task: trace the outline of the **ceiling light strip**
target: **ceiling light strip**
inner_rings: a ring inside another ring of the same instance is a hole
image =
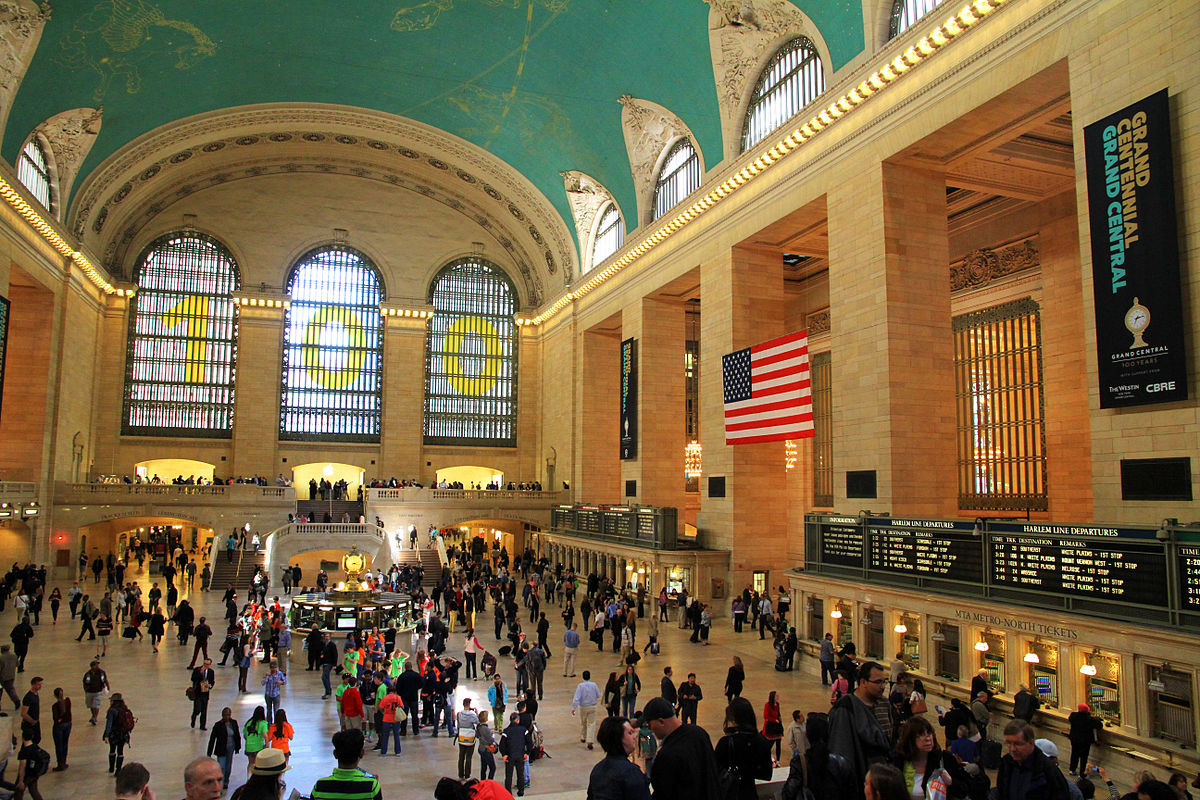
[[[84,272],[94,285],[107,294],[117,293],[115,288],[81,251],[75,249],[62,238],[58,233],[21,195],[21,194],[0,175],[0,196],[48,243],[64,257],[74,261]]]
[[[947,19],[934,27],[914,44],[814,115],[811,119],[765,149],[752,161],[712,189],[703,197],[646,236],[640,242],[577,288],[567,292],[529,322],[538,325],[554,316],[569,303],[584,296],[619,271],[630,265],[678,231],[737,191],[791,152],[837,122],[851,111],[866,102],[903,76],[907,72],[1011,0],[972,0]]]

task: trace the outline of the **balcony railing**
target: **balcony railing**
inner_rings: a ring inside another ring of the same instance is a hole
[[[69,502],[89,502],[102,503],[125,502],[146,502],[152,498],[155,502],[173,499],[202,502],[214,499],[224,499],[247,502],[265,499],[288,502],[295,502],[295,491],[293,487],[263,486],[252,484],[212,485],[140,484],[108,483],[60,483],[56,490],[56,503]]]
[[[386,541],[387,533],[384,528],[368,523],[291,523],[276,529],[269,536],[277,537],[276,542],[289,537],[304,535],[324,537],[366,537]]]
[[[402,488],[368,488],[368,496],[369,502],[442,503],[450,501],[476,503],[492,503],[498,500],[512,502],[526,502],[536,504],[563,502],[568,493],[556,491],[525,491],[501,489],[497,490],[474,490],[404,487]]]
[[[6,502],[10,503],[31,501],[37,499],[38,492],[36,483],[32,482],[0,481],[0,502]]]

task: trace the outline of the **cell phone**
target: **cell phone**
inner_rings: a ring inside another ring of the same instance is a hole
[[[1094,765],[1090,765],[1089,768],[1089,772],[1093,774],[1098,774],[1099,770],[1098,766]]]

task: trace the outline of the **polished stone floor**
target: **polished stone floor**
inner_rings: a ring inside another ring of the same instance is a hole
[[[182,768],[191,758],[205,753],[207,733],[188,727],[191,704],[183,694],[190,681],[186,669],[192,648],[176,646],[170,630],[159,655],[153,653],[147,640],[133,643],[114,637],[103,660],[113,691],[123,692],[138,720],[126,758],[146,763],[158,798],[177,798],[183,795]],[[712,732],[719,730],[724,707],[722,687],[732,654],[740,654],[748,671],[744,694],[760,709],[769,690],[778,690],[785,715],[793,708],[811,710],[829,706],[811,661],[794,673],[780,673],[773,670],[773,650],[753,633],[734,634],[730,627],[714,627],[711,646],[692,645],[674,623],[662,626],[662,653],[642,660],[643,702],[656,693],[663,666],[672,665],[678,682],[693,670],[705,692],[698,721]],[[56,625],[43,613],[23,674],[18,675],[18,694],[23,694],[32,676],[43,676],[42,707],[43,746],[52,752],[50,713],[54,687],[63,686],[73,703],[74,719],[67,772],[47,774],[40,782],[45,798],[111,799],[111,782],[107,774],[107,747],[101,740],[102,729],[88,725],[81,680],[97,643],[73,641],[79,631],[64,603]],[[584,789],[589,771],[601,756],[599,749],[590,752],[578,742],[578,724],[569,709],[577,679],[561,678],[561,619],[549,637],[554,656],[546,674],[544,698],[537,717],[551,758],[534,763],[529,795],[561,794]],[[333,702],[323,700],[319,673],[305,671],[306,660],[297,641],[282,702],[296,731],[287,783],[304,793],[334,766],[329,738],[338,726]],[[405,738],[401,757],[368,754],[362,765],[382,778],[385,797],[430,797],[439,776],[456,774],[457,750],[446,738]],[[219,668],[210,711],[214,717],[228,704],[242,723],[262,700],[261,691],[238,696],[236,668]],[[600,684],[617,665],[617,656],[585,645],[580,651],[577,673],[589,668]],[[195,594],[189,598],[200,614],[221,618],[220,594]],[[481,696],[486,708],[486,683],[475,681],[461,684],[458,697]],[[239,755],[230,787],[244,782],[246,761]],[[450,639],[448,652],[461,658],[462,634],[458,630]],[[251,670],[250,687],[259,687],[263,672],[257,663]],[[491,649],[497,645],[489,628],[479,639]],[[3,620],[11,626],[17,620],[10,605]],[[514,674],[505,666],[505,679],[511,683]],[[16,761],[12,761],[6,777],[12,779]],[[65,595],[69,582],[59,585]]]

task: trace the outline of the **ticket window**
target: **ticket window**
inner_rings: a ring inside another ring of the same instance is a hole
[[[1005,692],[1005,668],[1006,654],[1005,649],[1006,641],[1003,635],[984,631],[977,640],[987,644],[987,650],[981,650],[977,643],[976,647],[979,656],[978,663],[980,668],[986,670],[988,685],[994,691],[1000,693]]]
[[[824,607],[823,599],[814,597],[809,599],[807,607],[808,611],[808,639],[819,642],[824,639],[825,626]]]
[[[835,626],[834,639],[839,648],[844,647],[846,643],[854,641],[853,618],[853,614],[852,610],[849,606],[837,605],[835,613],[840,613],[840,618],[833,619]]]
[[[902,660],[910,670],[920,670],[920,618],[905,615],[900,617],[897,627],[903,630],[899,632],[899,650]]]
[[[891,659],[885,658],[884,621],[884,615],[882,611],[876,610],[863,611],[864,640],[862,652],[866,655],[886,663]]]
[[[933,644],[935,666],[937,676],[952,682],[958,682],[961,678],[960,639],[960,626],[946,622],[935,622],[931,640]]]
[[[1035,642],[1028,644],[1028,655],[1024,658],[1027,667],[1026,684],[1029,688],[1040,700],[1043,707],[1059,708],[1058,649],[1055,643]],[[1030,656],[1036,657],[1036,661],[1031,661]]]
[[[1085,655],[1084,664],[1081,670],[1084,680],[1084,696],[1091,707],[1093,714],[1113,725],[1121,725],[1120,681],[1119,658],[1113,654],[1096,651]]]
[[[1149,670],[1151,693],[1151,713],[1154,736],[1176,742],[1188,748],[1194,748],[1196,741],[1192,695],[1192,675],[1187,672],[1179,671],[1166,667],[1152,666]]]

